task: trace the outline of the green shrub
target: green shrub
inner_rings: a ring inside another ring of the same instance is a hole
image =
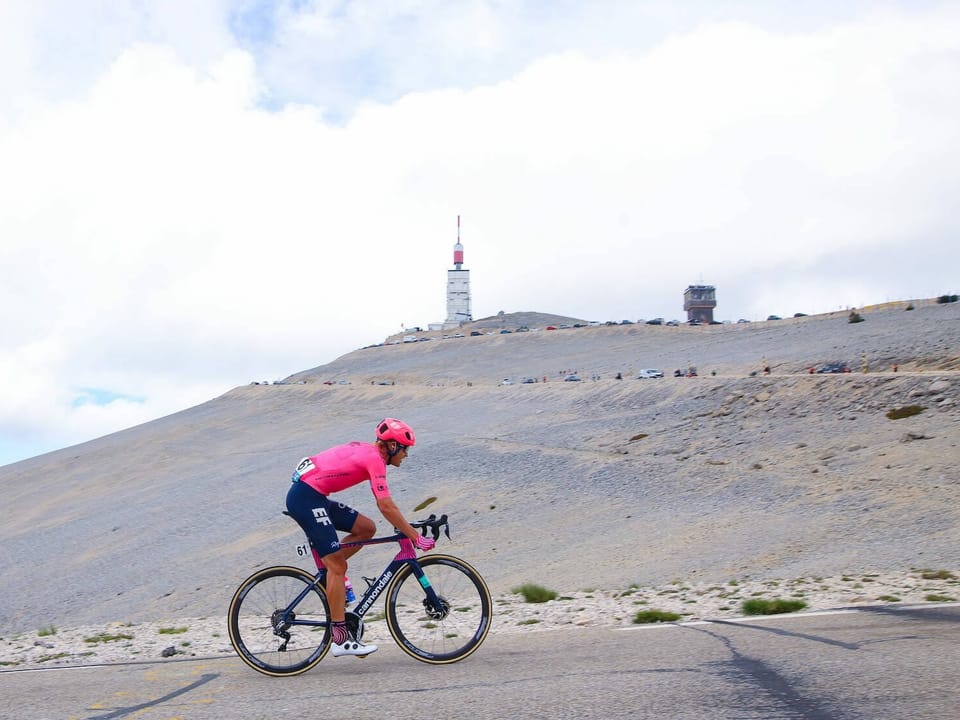
[[[428,498],[414,508],[414,512],[417,512],[427,507],[438,499],[434,496]]]
[[[921,571],[921,577],[924,579],[940,579],[944,580],[955,579],[955,575],[951,572],[947,570],[942,569],[937,571],[927,570]]]
[[[910,405],[892,409],[886,413],[886,417],[892,420],[905,418],[920,414],[925,408],[918,405]]]
[[[101,642],[111,642],[119,640],[132,640],[134,636],[127,634],[117,634],[113,635],[102,633],[101,634],[84,639],[84,642],[93,644]]]
[[[935,594],[929,594],[925,596],[926,600],[930,602],[952,602],[956,599],[950,596]]]
[[[752,598],[743,601],[741,606],[744,613],[748,615],[766,615],[788,613],[797,611],[807,607],[807,602],[800,600],[774,599]]]
[[[61,659],[69,656],[69,653],[65,652],[59,652],[59,653],[47,655],[43,655],[37,658],[36,661],[37,663],[41,663],[53,660]]]
[[[37,634],[41,637],[51,636],[57,633],[55,626],[51,625],[39,629]]]
[[[633,621],[634,624],[641,624],[667,622],[674,622],[680,619],[680,615],[672,612],[651,609],[638,611],[635,615]]]
[[[522,595],[528,603],[544,603],[556,599],[557,595],[556,592],[535,584],[525,584],[512,590],[513,593]]]
[[[181,634],[187,632],[188,628],[186,627],[167,627],[163,628],[159,628],[158,631],[159,634]]]
[[[863,322],[864,318],[856,311],[851,311],[849,315],[848,322],[851,323],[856,323]]]

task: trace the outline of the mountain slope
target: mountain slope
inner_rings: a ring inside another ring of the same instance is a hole
[[[373,424],[384,415],[400,416],[416,427],[419,442],[404,466],[391,472],[390,483],[399,505],[410,516],[446,511],[451,517],[453,542],[440,547],[477,565],[497,593],[529,580],[563,590],[666,582],[679,576],[721,581],[736,577],[775,577],[960,565],[960,450],[959,306],[924,305],[909,313],[897,306],[864,313],[867,322],[851,325],[844,314],[748,325],[689,328],[622,326],[462,338],[359,350],[289,379],[291,384],[240,387],[195,408],[78,446],[0,468],[6,511],[0,530],[0,631],[222,614],[236,585],[257,566],[297,562],[298,527],[280,514],[290,472],[302,456],[341,441],[371,438]],[[861,353],[871,362],[870,374],[810,375],[803,370],[812,363],[838,359],[856,366]],[[630,368],[699,366],[699,378],[632,379]],[[387,561],[383,550],[368,549],[351,561],[351,575],[373,574]],[[370,490],[358,486],[344,500],[376,518]],[[913,403],[926,409],[910,419],[889,420],[886,411]],[[501,387],[500,378],[530,374],[550,381]],[[558,373],[572,368],[595,382],[559,383]],[[774,374],[751,376],[766,358]],[[370,384],[388,374],[396,386]],[[331,378],[350,380],[350,385],[323,385]],[[436,497],[421,514],[412,509]],[[611,379],[620,370],[630,379]]]

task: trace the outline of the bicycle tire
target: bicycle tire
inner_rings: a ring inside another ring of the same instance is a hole
[[[422,662],[435,665],[449,664],[466,658],[480,646],[489,631],[492,615],[492,602],[488,588],[479,573],[465,561],[450,555],[432,554],[419,558],[419,563],[431,585],[444,603],[445,612],[429,614],[425,607],[426,593],[409,565],[404,565],[397,573],[388,587],[385,605],[388,629],[398,646],[408,655]]]
[[[229,605],[228,626],[231,644],[242,660],[253,669],[270,676],[291,676],[305,672],[313,667],[325,657],[330,647],[329,606],[323,587],[314,584],[314,576],[299,567],[275,566],[259,570],[246,579],[237,589]],[[283,623],[280,613],[308,586],[314,586],[294,609],[295,623]],[[316,625],[298,624],[304,620],[320,624]]]

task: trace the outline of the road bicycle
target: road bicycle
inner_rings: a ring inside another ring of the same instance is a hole
[[[351,610],[346,611],[347,626],[357,640],[363,639],[364,618],[384,592],[384,615],[390,635],[406,654],[427,664],[440,665],[456,662],[470,656],[483,642],[491,625],[492,607],[491,595],[481,575],[469,563],[450,555],[432,553],[418,557],[411,541],[398,531],[393,535],[341,544],[350,547],[397,542],[401,548],[377,578],[364,578],[367,588]],[[326,571],[310,541],[296,546],[300,557],[312,555],[319,570],[314,574],[295,566],[273,566],[256,571],[238,587],[229,605],[228,622],[230,640],[236,652],[250,668],[271,676],[292,676],[311,670],[326,656],[331,644],[330,611],[325,589]],[[442,530],[450,538],[447,516],[431,517],[411,524],[425,536],[429,531],[437,541]]]

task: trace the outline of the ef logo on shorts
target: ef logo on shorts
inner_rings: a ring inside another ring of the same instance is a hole
[[[317,523],[319,524],[330,525],[331,523],[327,513],[326,509],[321,507],[322,508],[313,508],[312,511]]]

